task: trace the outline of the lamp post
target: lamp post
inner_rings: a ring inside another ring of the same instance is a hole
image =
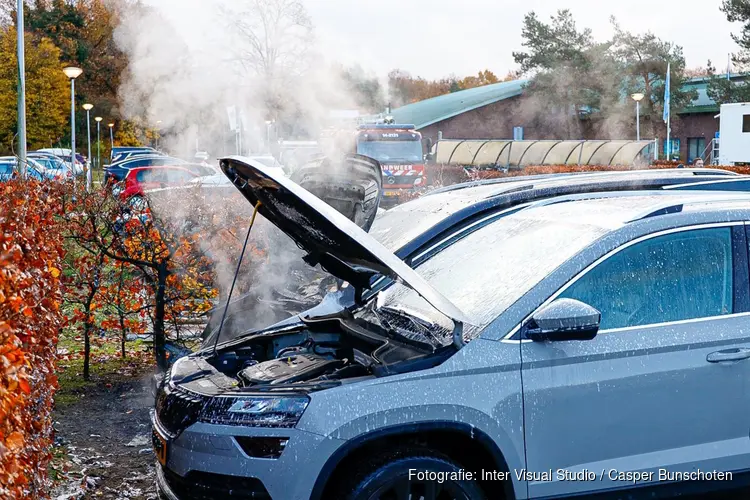
[[[115,125],[114,123],[109,123],[108,126],[110,131],[111,147],[111,152],[112,152],[114,147],[113,134],[113,129]]]
[[[272,124],[274,124],[274,120],[266,120],[267,130],[267,148],[269,153],[271,152],[271,148],[270,144],[271,140],[271,132],[270,134]]]
[[[156,124],[157,126],[156,144],[156,148],[158,151],[159,147],[159,141],[160,137],[161,125],[162,121],[161,120],[157,120]]]
[[[95,117],[95,121],[97,122],[97,168],[101,168],[100,147],[100,125],[103,119],[102,117]]]
[[[18,161],[20,174],[22,179],[26,179],[27,165],[26,114],[26,96],[25,69],[24,8],[24,4],[23,0],[17,0],[17,49],[18,71],[18,88],[17,117],[18,138],[19,142],[18,153],[19,160]]]
[[[632,99],[636,101],[636,125],[637,141],[640,141],[640,102],[644,97],[644,93],[635,93],[631,95]]]
[[[83,69],[76,67],[66,67],[62,70],[71,82],[71,165],[72,173],[75,177],[75,163],[76,159],[75,154],[76,149],[75,144],[75,133],[76,129],[75,122],[75,79],[83,73]]]
[[[87,113],[87,143],[88,151],[86,173],[86,185],[87,191],[91,191],[92,178],[91,165],[92,163],[91,158],[91,139],[90,116],[90,112],[93,108],[93,104],[87,103],[82,106]]]

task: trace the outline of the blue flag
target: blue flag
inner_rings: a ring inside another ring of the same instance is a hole
[[[670,115],[670,84],[671,80],[670,73],[670,63],[668,63],[666,78],[665,82],[664,105],[663,119],[665,123],[668,122]]]

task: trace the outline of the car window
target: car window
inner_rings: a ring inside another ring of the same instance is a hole
[[[14,165],[9,163],[0,163],[0,180],[7,180],[12,178],[13,173],[14,169]]]
[[[500,314],[563,263],[609,231],[607,227],[577,218],[556,216],[557,207],[540,207],[533,213],[523,212],[497,220],[461,239],[419,265],[416,270],[427,282],[443,294],[468,316],[471,324],[465,327],[465,338],[471,339]],[[399,282],[381,292],[381,304],[388,306],[405,307],[431,315],[433,309],[411,289]],[[607,220],[603,214],[600,219]]]
[[[577,299],[598,309],[602,313],[601,330],[638,326],[729,314],[733,312],[732,263],[732,244],[731,227],[687,231],[660,236],[631,245],[603,261],[564,291],[560,297]]]

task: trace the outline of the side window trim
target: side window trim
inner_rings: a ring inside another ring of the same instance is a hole
[[[746,224],[745,227],[737,226],[732,227],[733,274],[733,303],[734,301],[733,313],[737,313],[750,312],[750,264],[748,256],[748,241],[747,232],[748,228]]]
[[[520,337],[521,328],[531,317],[537,311],[552,302],[576,282],[597,266],[627,248],[638,243],[661,236],[678,233],[696,230],[738,226],[744,227],[745,223],[737,221],[731,222],[713,223],[673,228],[660,231],[639,237],[625,243],[610,251],[590,264],[556,291],[538,306],[512,329],[501,341],[520,342],[531,342],[531,340]],[[696,319],[683,320],[632,327],[616,328],[605,330],[601,330],[600,333],[605,333],[621,331],[626,331],[635,328],[642,328],[648,326],[662,325],[705,320],[710,318],[700,318]],[[737,314],[746,314],[743,312],[734,312],[730,315],[715,316],[718,318],[723,318]],[[733,238],[733,248],[734,246],[734,236]]]

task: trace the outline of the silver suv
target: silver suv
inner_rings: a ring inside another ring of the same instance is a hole
[[[480,499],[620,495],[634,489],[655,496],[733,486],[750,467],[750,287],[748,256],[750,197],[729,187],[587,193],[553,197],[485,211],[442,233],[403,261],[379,241],[401,241],[406,231],[377,220],[368,235],[351,221],[285,177],[237,158],[222,160],[222,170],[261,214],[291,237],[306,253],[305,261],[337,276],[353,301],[332,301],[271,328],[242,335],[177,361],[159,389],[153,421],[159,492],[166,499],[240,498],[305,499]],[[443,211],[455,214],[457,200],[444,193]],[[396,217],[409,215],[409,204],[396,210]]]

